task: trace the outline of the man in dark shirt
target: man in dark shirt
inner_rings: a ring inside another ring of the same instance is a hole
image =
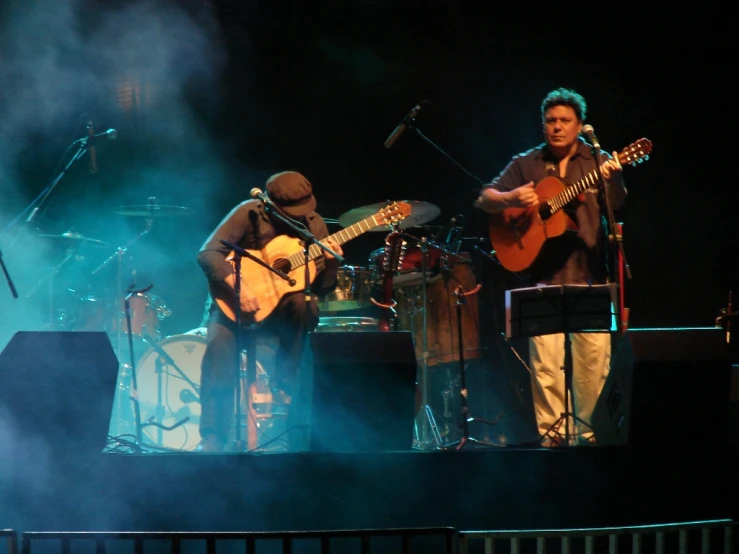
[[[586,115],[585,98],[573,90],[559,88],[548,93],[541,104],[544,143],[514,157],[498,176],[482,188],[475,205],[489,214],[499,214],[507,208],[526,208],[540,205],[535,185],[547,177],[555,177],[566,183],[575,183],[599,167],[591,145],[580,139]],[[564,209],[568,223],[566,231],[559,236],[547,239],[533,262],[524,273],[529,286],[543,285],[600,284],[609,282],[607,237],[604,231],[605,195],[601,186],[593,186],[573,199]],[[542,446],[560,445],[565,427],[556,425],[562,414],[571,410],[565,406],[565,376],[563,370],[565,359],[565,342],[563,333],[529,337],[529,348],[535,416]],[[586,444],[595,442],[590,423],[592,413],[610,368],[611,333],[571,333],[572,371],[572,398],[578,419],[583,422],[571,436]],[[611,209],[616,210],[625,202],[626,194],[617,153],[599,152],[602,162],[599,170],[605,180]]]
[[[274,214],[268,212],[260,200],[247,200],[234,207],[208,238],[200,250],[197,259],[208,281],[209,291],[207,306],[207,344],[201,366],[201,388],[200,451],[217,452],[224,449],[235,414],[235,387],[237,383],[237,340],[235,280],[234,264],[227,259],[232,250],[222,240],[247,250],[267,251],[276,245],[275,238],[292,237],[296,243],[292,249],[302,257],[303,247],[297,232]],[[241,326],[275,335],[278,339],[274,371],[269,380],[274,402],[289,402],[307,334],[318,325],[318,310],[316,298],[333,290],[337,282],[338,261],[332,254],[323,252],[315,260],[315,270],[311,275],[310,296],[306,296],[304,287],[293,287],[278,298],[265,295],[264,291],[273,291],[275,287],[268,284],[277,279],[276,289],[283,290],[287,283],[247,258],[243,257],[240,292]],[[270,176],[265,188],[271,201],[281,213],[305,226],[311,234],[339,256],[343,254],[340,244],[325,238],[329,235],[325,220],[315,212],[316,204],[311,183],[300,173],[288,171]],[[304,275],[305,266],[295,269],[291,275],[299,279]]]

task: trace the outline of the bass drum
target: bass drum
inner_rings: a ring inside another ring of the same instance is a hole
[[[141,419],[142,424],[153,422],[167,428],[177,426],[169,430],[153,425],[143,426],[142,437],[146,444],[167,450],[194,451],[200,442],[199,428],[201,412],[200,396],[201,364],[205,352],[206,344],[205,329],[200,328],[181,335],[173,335],[163,340],[144,354],[137,364],[136,370]],[[261,363],[257,361],[257,375],[263,377],[266,373]],[[242,355],[242,370],[246,364],[246,355]]]

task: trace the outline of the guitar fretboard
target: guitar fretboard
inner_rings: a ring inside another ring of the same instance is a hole
[[[594,186],[598,183],[597,170],[593,170],[583,178],[567,186],[565,190],[545,202],[550,208],[551,215],[561,209],[575,198],[582,192]]]
[[[385,224],[385,221],[379,222],[375,219],[381,214],[374,214],[333,234],[328,237],[341,245],[358,236],[374,228]],[[305,264],[305,254],[302,250],[292,254],[287,257],[291,269],[299,267]],[[323,248],[313,243],[308,250],[310,262],[324,253]],[[323,243],[326,239],[321,240]]]
[[[545,204],[549,209],[549,215],[553,214],[561,209],[574,199],[581,193],[592,187],[596,186],[599,181],[598,176],[598,169],[594,169],[583,178],[567,186],[565,190],[545,202]],[[652,147],[652,142],[643,137],[623,150],[618,155],[618,160],[621,165],[640,163],[649,157]]]

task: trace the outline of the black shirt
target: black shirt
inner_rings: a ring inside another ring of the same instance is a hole
[[[601,189],[597,187],[588,190],[563,208],[572,224],[563,235],[546,240],[537,258],[525,273],[529,284],[595,284],[608,282],[608,262],[606,236],[604,229],[605,209],[605,199]],[[580,140],[577,152],[569,159],[566,176],[559,175],[559,161],[551,152],[545,143],[513,157],[501,173],[489,184],[485,185],[483,189],[490,187],[500,191],[510,191],[531,181],[538,183],[547,177],[558,177],[564,184],[576,182],[597,168],[597,162],[589,145]],[[615,172],[607,182],[608,197],[612,210],[622,207],[627,194],[621,172]],[[612,158],[607,152],[601,151],[603,160]]]

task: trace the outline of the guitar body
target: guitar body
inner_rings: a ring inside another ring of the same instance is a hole
[[[255,314],[242,314],[242,321],[246,323],[259,323],[268,317],[275,309],[283,296],[292,292],[299,292],[305,289],[305,264],[288,271],[282,264],[289,266],[288,257],[303,250],[299,239],[281,235],[276,237],[261,250],[245,250],[250,254],[263,261],[271,267],[280,269],[295,281],[294,286],[273,272],[247,257],[242,257],[240,266],[242,286],[248,286],[252,294],[258,298],[260,308]],[[232,320],[236,320],[234,292],[222,287],[216,290],[213,286],[210,293],[223,313]],[[314,282],[316,275],[316,264],[312,259],[308,264],[310,283]],[[230,262],[235,263],[232,256]]]
[[[248,254],[265,263],[267,268],[248,256],[241,257],[239,266],[241,277],[242,290],[246,285],[259,302],[259,310],[255,313],[241,313],[241,321],[245,324],[260,323],[274,311],[283,296],[290,293],[303,291],[306,287],[306,279],[311,285],[317,276],[315,258],[324,255],[322,248],[314,243],[309,247],[307,261],[300,239],[279,235],[274,238],[261,250],[245,250]],[[340,245],[379,226],[395,224],[410,215],[412,206],[407,202],[393,202],[371,215],[327,237]],[[211,296],[223,313],[232,321],[236,321],[236,303],[234,291],[224,284],[210,285]],[[280,271],[296,282],[292,284],[268,268],[273,268]],[[235,266],[235,256],[233,252],[226,258]]]
[[[506,208],[501,213],[490,215],[489,228],[489,237],[498,259],[503,266],[510,271],[517,272],[525,270],[534,262],[546,240],[563,234],[567,228],[567,215],[562,211],[557,211],[545,220],[539,215],[539,206],[527,208]],[[561,180],[555,177],[546,177],[537,184],[534,189],[541,203],[564,191],[565,187]]]

